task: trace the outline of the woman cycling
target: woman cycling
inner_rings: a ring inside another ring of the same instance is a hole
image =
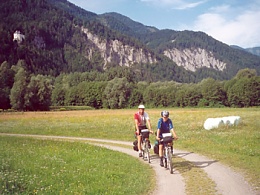
[[[177,135],[176,135],[172,121],[169,117],[169,112],[167,111],[162,111],[161,113],[161,117],[158,122],[157,129],[157,136],[156,138],[159,142],[159,152],[160,162],[160,166],[164,166],[163,163],[163,143],[160,142],[160,141],[162,138],[162,134],[165,133],[172,133],[173,137],[175,140],[178,139]]]

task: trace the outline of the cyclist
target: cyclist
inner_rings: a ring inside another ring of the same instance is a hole
[[[151,124],[149,116],[144,110],[145,110],[145,106],[143,105],[139,105],[138,108],[138,113],[137,111],[134,115],[135,127],[136,131],[135,133],[137,138],[138,144],[139,157],[142,157],[141,142],[141,138],[140,134],[142,129],[148,129],[149,129],[151,133],[153,133]],[[148,124],[148,128],[147,127]]]
[[[158,122],[157,129],[157,136],[156,138],[159,142],[159,152],[160,162],[160,166],[164,166],[163,163],[163,143],[159,141],[162,139],[162,134],[165,133],[172,133],[173,137],[175,140],[178,139],[177,135],[176,135],[172,121],[169,117],[169,112],[167,111],[162,111],[161,113],[161,117]]]

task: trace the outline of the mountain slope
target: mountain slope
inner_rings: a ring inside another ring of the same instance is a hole
[[[147,33],[141,34],[136,31],[134,35],[136,37],[141,41],[152,49],[154,49],[157,53],[165,55],[177,64],[184,67],[188,70],[195,71],[202,67],[208,68],[212,68],[216,70],[228,72],[234,76],[238,70],[246,67],[249,68],[256,69],[260,74],[260,58],[244,51],[239,51],[213,38],[202,32],[186,31],[176,31],[167,29],[165,30],[157,30]],[[112,13],[110,13],[110,16],[115,16],[118,20],[122,21],[123,19],[120,20],[120,15]],[[117,27],[115,30],[120,31]],[[145,28],[144,24],[141,28]],[[135,34],[139,34],[139,36]],[[123,18],[125,17],[121,16]]]
[[[117,13],[113,12],[114,13],[108,13],[102,14],[98,16],[98,19],[100,19],[101,23],[110,28],[125,34],[133,36],[133,32],[134,34],[134,36],[137,37],[136,34],[139,35],[143,35],[159,31],[158,29],[154,27],[146,26],[138,22],[134,21],[127,17]]]
[[[260,56],[260,47],[256,47],[252,48],[246,48],[245,50],[255,55]]]
[[[111,58],[110,63],[117,63],[117,58],[115,53],[109,55],[101,51],[97,43],[104,42],[106,43],[115,41],[122,42],[129,50],[133,50],[132,54],[140,55],[138,52],[142,47],[142,57],[151,56],[148,51],[143,44],[130,37],[114,32],[101,24],[95,19],[93,19],[97,15],[83,10],[66,1],[56,1],[36,0],[32,2],[13,0],[11,1],[3,1],[0,7],[1,12],[0,15],[3,19],[0,24],[2,30],[1,40],[6,48],[3,49],[0,58],[1,63],[5,60],[14,65],[18,59],[25,59],[28,65],[28,69],[34,72],[47,73],[51,68],[57,76],[58,72],[88,71],[95,69],[102,71],[107,64],[106,61]],[[25,36],[25,40],[21,43],[14,42],[12,35],[15,31],[19,31]],[[99,40],[94,41],[89,38],[92,34]],[[87,27],[89,33],[83,33]],[[146,59],[141,59],[140,61],[146,61]],[[82,28],[84,24],[86,28]],[[108,51],[110,48],[106,48]]]
[[[0,0],[0,16],[2,19],[0,22],[0,63],[7,61],[11,64],[16,64],[19,59],[25,59],[28,70],[33,73],[48,74],[56,76],[62,73],[92,71],[104,72],[111,67],[128,67],[138,80],[156,81],[163,80],[174,80],[180,82],[197,82],[204,78],[210,77],[221,80],[233,77],[239,69],[246,68],[255,68],[260,73],[260,58],[243,51],[239,51],[224,44],[201,32],[164,30],[159,30],[153,27],[146,26],[122,15],[115,13],[108,13],[99,15],[82,9],[65,0],[40,0],[28,1],[12,0],[8,1]],[[18,30],[26,38],[22,41],[13,41],[13,33]]]

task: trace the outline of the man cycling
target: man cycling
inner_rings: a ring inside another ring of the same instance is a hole
[[[178,139],[177,135],[176,135],[172,121],[169,117],[169,112],[167,111],[162,111],[161,113],[161,117],[163,117],[159,119],[157,127],[157,136],[156,138],[159,142],[159,152],[160,162],[160,166],[164,166],[163,161],[163,143],[160,142],[160,141],[162,138],[162,134],[164,133],[168,133],[172,132],[174,139]]]
[[[144,105],[139,105],[138,108],[138,113],[137,111],[134,115],[135,126],[136,132],[135,132],[137,137],[138,145],[139,157],[142,157],[141,142],[141,138],[140,134],[142,129],[148,129],[149,129],[151,133],[153,133],[151,124],[149,116],[147,113],[148,112],[144,112],[145,108]],[[146,124],[148,124],[148,128],[147,128]]]

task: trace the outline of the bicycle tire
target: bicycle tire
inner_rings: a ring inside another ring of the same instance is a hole
[[[145,152],[146,154],[145,149],[145,145],[146,144],[142,143],[142,157],[144,161],[145,159],[145,154],[146,156]]]
[[[170,173],[173,174],[173,168],[172,155],[171,150],[169,147],[167,151],[167,156],[168,158],[167,159]]]
[[[152,162],[151,161],[150,156],[149,146],[149,142],[147,141],[146,140],[145,147],[147,158],[148,163]]]
[[[167,168],[167,149],[165,145],[163,150],[164,160],[164,168]]]

